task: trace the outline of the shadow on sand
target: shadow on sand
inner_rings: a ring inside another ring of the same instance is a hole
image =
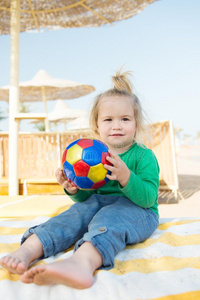
[[[165,204],[176,203],[184,199],[186,199],[190,197],[194,194],[200,190],[200,176],[194,175],[180,175],[178,176],[179,180],[179,190],[177,199],[175,199],[174,195],[172,192],[166,191],[159,191],[159,200],[158,198],[159,204]]]

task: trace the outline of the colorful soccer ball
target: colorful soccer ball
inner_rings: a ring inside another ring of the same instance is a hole
[[[83,138],[75,141],[68,145],[63,154],[62,163],[64,172],[66,177],[80,189],[97,189],[101,187],[107,183],[109,179],[105,175],[110,174],[110,172],[104,168],[103,164],[111,164],[105,158],[110,155],[108,151],[108,147],[102,142],[95,139]]]

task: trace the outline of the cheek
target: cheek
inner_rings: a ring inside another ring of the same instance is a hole
[[[106,127],[102,124],[99,126],[99,130],[102,132],[105,132],[106,131]]]
[[[134,134],[135,135],[136,130],[136,126],[137,125],[133,124],[131,126],[127,128],[127,132],[131,134]]]
[[[109,129],[108,131],[108,126],[106,126],[103,124],[99,124],[99,128],[98,126],[99,131],[98,131],[101,136],[104,136],[108,133]]]

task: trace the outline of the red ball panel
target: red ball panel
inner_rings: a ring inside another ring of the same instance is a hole
[[[90,167],[90,166],[83,161],[81,160],[80,160],[73,165],[74,171],[77,177],[78,176],[83,177],[87,177]]]
[[[77,144],[83,148],[83,149],[87,148],[91,146],[93,146],[93,140],[91,139],[83,139],[79,140]]]
[[[63,151],[62,162],[62,166],[66,160],[67,151],[69,150],[65,149],[64,153]]]
[[[113,165],[106,159],[107,156],[111,156],[109,152],[102,152],[102,160],[101,161],[103,165],[105,164],[109,165]]]
[[[97,189],[103,186],[103,184],[104,186],[106,182],[107,181],[104,180],[94,183],[92,187],[90,188],[93,189]]]

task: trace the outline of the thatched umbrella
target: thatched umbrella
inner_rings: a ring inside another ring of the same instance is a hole
[[[82,117],[79,117],[69,122],[68,121],[67,128],[69,130],[78,130],[89,129],[89,118],[85,116],[80,116]]]
[[[0,3],[0,34],[11,34],[11,70],[10,74],[9,127],[9,195],[18,195],[18,182],[17,173],[18,167],[17,163],[18,139],[18,123],[16,119],[16,115],[19,110],[19,89],[18,85],[19,79],[19,33],[25,31],[43,28],[54,29],[70,27],[86,27],[99,26],[107,24],[111,24],[114,22],[129,18],[136,14],[147,6],[157,0],[106,0],[82,0],[74,2],[70,0],[53,1],[24,0],[2,0]]]
[[[19,96],[21,102],[31,102],[44,101],[44,109],[47,113],[46,106],[46,101],[51,100],[64,99],[64,100],[77,98],[88,94],[94,91],[95,89],[93,86],[65,79],[54,78],[48,73],[44,70],[39,70],[36,74],[31,80],[25,81],[19,83]],[[9,101],[9,92],[10,86],[8,85],[0,88],[0,100]]]
[[[50,122],[57,123],[64,123],[65,125],[70,122],[74,120],[77,120],[77,118],[84,117],[88,116],[89,112],[81,109],[77,109],[69,107],[63,100],[59,99],[58,99],[53,110],[47,114],[48,121]],[[34,120],[34,121],[29,122],[34,124],[41,123],[41,120]]]
[[[45,70],[40,70],[31,80],[22,82],[19,83],[19,97],[21,102],[32,102],[43,101],[44,105],[44,111],[47,115],[47,100],[68,99],[72,99],[80,97],[88,94],[94,91],[95,89],[93,86],[80,83],[64,79],[60,79],[54,78],[48,74]],[[9,94],[10,86],[5,86],[0,88],[0,100],[9,101]],[[62,113],[65,111],[64,107],[59,107],[60,112]],[[48,127],[48,123],[46,121],[46,127]]]
[[[80,117],[82,117],[88,115],[88,112],[83,110],[79,109],[70,108],[63,100],[59,99],[58,99],[54,108],[49,114],[48,112],[48,120],[51,122],[65,121],[68,122]]]
[[[99,26],[107,24],[111,24],[117,21],[128,19],[142,10],[148,5],[156,1],[157,0],[122,0],[124,1],[116,0],[81,0],[77,1],[65,0],[56,1],[20,0],[22,1],[14,0],[9,1],[5,0],[0,2],[0,15],[1,23],[0,34],[10,34],[10,24],[12,9],[14,14],[17,9],[20,14],[20,32],[37,29],[39,30],[44,28],[55,29],[77,27],[90,27]]]
[[[19,96],[21,102],[31,102],[44,101],[44,109],[46,113],[46,101],[51,100],[64,99],[64,100],[77,98],[88,94],[94,91],[95,89],[93,86],[65,79],[60,79],[54,78],[48,73],[44,70],[39,70],[36,74],[31,80],[25,81],[19,83]],[[9,92],[10,86],[0,87],[0,100],[9,101]]]

